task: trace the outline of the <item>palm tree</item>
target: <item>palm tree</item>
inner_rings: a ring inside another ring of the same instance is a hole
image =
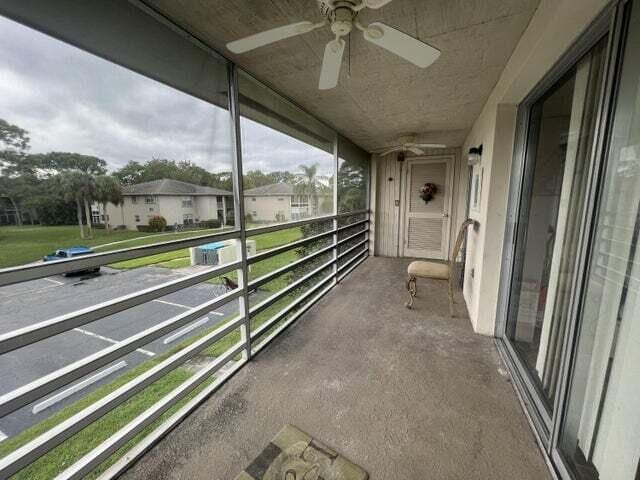
[[[105,217],[105,228],[108,233],[111,229],[106,217],[107,203],[113,203],[114,205],[118,205],[122,203],[123,199],[120,183],[115,177],[104,175],[96,177],[95,181],[96,187],[95,196],[95,200],[101,203]]]
[[[318,189],[322,187],[317,174],[318,164],[316,163],[309,166],[301,165],[298,167],[302,170],[302,174],[299,177],[296,186],[296,190],[299,195],[308,197],[306,199],[308,206],[307,215],[316,215],[318,208]]]
[[[84,203],[87,229],[89,238],[93,238],[92,225],[92,217],[90,205],[92,203],[96,193],[96,183],[94,177],[86,173],[81,173],[81,179],[82,179],[80,191]]]
[[[80,231],[80,236],[83,240],[85,237],[82,218],[82,205],[83,197],[82,190],[85,182],[83,173],[73,171],[69,171],[59,174],[59,179],[64,200],[69,202],[73,201],[76,205],[76,209],[77,219]]]
[[[298,182],[299,190],[301,194],[312,195],[316,193],[318,184],[317,173],[317,162],[309,166],[303,165],[298,166],[302,171],[302,175]]]

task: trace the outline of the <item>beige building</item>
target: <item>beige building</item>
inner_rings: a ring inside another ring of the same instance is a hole
[[[313,216],[331,213],[332,209],[331,195],[322,194],[310,195],[299,195],[294,186],[286,183],[275,183],[244,191],[245,215],[250,216],[251,221],[259,223],[270,222],[280,222],[292,220],[297,220]]]
[[[106,221],[113,226],[119,226],[123,225],[128,229],[135,230],[139,226],[148,225],[149,219],[155,216],[161,216],[165,218],[168,225],[189,225],[210,220],[220,220],[221,225],[225,225],[228,217],[233,219],[233,202],[231,192],[215,188],[202,186],[170,179],[162,179],[122,187],[123,203],[117,205],[107,204]]]

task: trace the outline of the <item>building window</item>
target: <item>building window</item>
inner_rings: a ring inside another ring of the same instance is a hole
[[[135,215],[135,222],[140,222],[140,217],[139,215]]]
[[[278,201],[284,201],[284,198],[280,197],[279,199],[278,197]]]
[[[186,225],[192,225],[194,222],[194,218],[193,214],[183,214],[183,224]]]
[[[256,197],[252,197],[251,200],[253,202],[257,201],[256,200]]]
[[[183,197],[182,200],[182,208],[192,208],[193,206],[193,201],[192,197]]]
[[[132,196],[131,199],[131,203],[133,204],[137,204],[138,202],[138,198],[136,196]]]
[[[145,199],[145,203],[148,204],[155,204],[155,198],[152,196],[146,196]]]

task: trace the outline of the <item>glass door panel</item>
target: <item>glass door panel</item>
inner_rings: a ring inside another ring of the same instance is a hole
[[[590,261],[583,307],[578,325],[577,342],[566,410],[561,431],[559,449],[579,480],[611,480],[640,478],[640,347],[640,251],[638,244],[640,221],[640,61],[640,6],[636,0],[632,8],[621,74],[612,134]]]
[[[531,106],[524,176],[515,247],[515,260],[510,294],[506,336],[525,372],[530,378],[549,421],[551,410],[555,397],[578,241],[581,226],[587,180],[603,67],[603,54],[607,39],[603,39],[566,74],[552,86],[546,94]]]

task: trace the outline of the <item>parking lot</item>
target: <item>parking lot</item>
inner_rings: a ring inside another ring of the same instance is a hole
[[[224,293],[224,286],[204,283],[196,285],[17,350],[3,356],[0,365],[0,396],[109,346]],[[0,288],[0,333],[4,333],[36,323],[180,277],[185,272],[150,266],[130,270],[116,270],[104,267],[99,275],[56,276]],[[204,329],[208,329],[238,311],[238,304],[236,300],[115,361],[82,379],[64,387],[5,417],[0,420],[0,441],[20,432],[80,398],[101,385],[111,381],[129,369],[171,348],[181,341]]]

